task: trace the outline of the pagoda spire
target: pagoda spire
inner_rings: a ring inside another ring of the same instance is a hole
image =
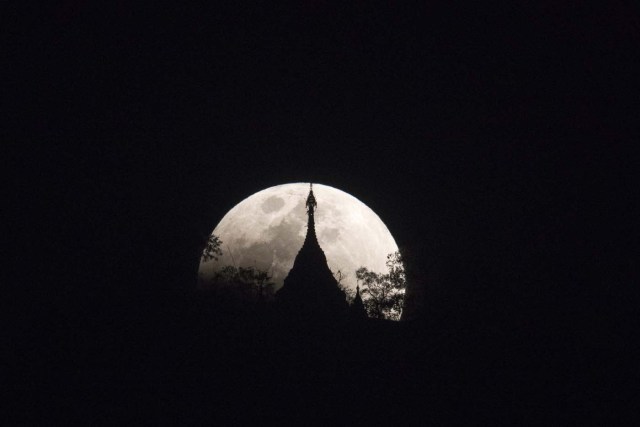
[[[308,217],[307,234],[305,239],[305,243],[311,239],[314,239],[317,243],[317,238],[315,230],[315,224],[314,215],[317,204],[315,197],[313,193],[312,183],[310,183],[310,190],[306,201],[306,205]]]
[[[315,212],[317,204],[311,183],[306,202],[306,206],[308,217],[308,225],[307,232],[304,242],[295,259],[292,267],[284,281],[283,286],[276,295],[277,302],[283,310],[291,315],[309,318],[339,318],[347,314],[348,306],[344,292],[339,288],[336,280],[328,266],[326,257],[317,239],[315,228]]]
[[[313,185],[314,184],[310,183],[310,189],[309,194],[307,198],[306,204],[308,215],[311,217],[313,217],[316,206],[317,208],[317,203],[315,197],[313,193]]]

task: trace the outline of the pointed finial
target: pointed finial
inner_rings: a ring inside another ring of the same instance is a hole
[[[310,183],[310,190],[306,203],[307,210],[310,215],[313,215],[315,209],[317,205],[317,204],[312,188],[312,183]]]

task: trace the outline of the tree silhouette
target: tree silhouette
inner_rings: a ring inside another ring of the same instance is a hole
[[[272,279],[267,272],[253,267],[238,267],[226,265],[215,272],[211,280],[206,283],[201,282],[205,289],[215,290],[219,294],[238,299],[254,299],[263,300],[270,299],[273,295],[274,283],[270,280]],[[208,238],[200,258],[202,262],[207,262],[212,260],[217,261],[223,253],[221,249],[222,242],[220,238],[212,233]]]
[[[370,317],[381,319],[399,320],[401,315],[404,298],[404,291],[406,287],[406,277],[404,264],[400,253],[397,251],[387,255],[386,265],[389,273],[383,274],[370,271],[365,267],[360,267],[356,272],[356,278],[362,285],[362,295],[364,304]]]
[[[208,238],[204,249],[202,253],[201,258],[202,262],[206,262],[212,260],[217,261],[222,254],[220,247],[222,243],[219,237],[212,233]]]
[[[266,301],[273,298],[275,284],[271,281],[271,277],[267,272],[251,267],[236,267],[227,265],[223,267],[215,273],[211,281],[211,288],[221,295],[236,299]]]

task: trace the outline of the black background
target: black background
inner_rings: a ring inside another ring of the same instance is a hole
[[[187,294],[194,288],[199,254],[206,236],[231,207],[256,191],[285,182],[316,182],[334,186],[359,198],[382,218],[400,246],[410,253],[423,296],[421,322],[453,312],[463,317],[471,305],[480,313],[501,312],[500,329],[517,313],[532,331],[562,331],[563,366],[573,366],[571,358],[595,351],[594,363],[582,362],[580,374],[602,370],[594,396],[614,399],[629,377],[621,362],[638,353],[627,338],[637,324],[637,288],[632,286],[637,196],[632,175],[638,164],[632,149],[638,121],[637,62],[640,37],[638,7],[622,0],[603,3],[478,4],[361,2],[336,7],[326,2],[242,5],[158,3],[140,6],[118,1],[107,7],[78,0],[20,11],[3,4],[5,60],[3,145],[8,146],[9,279],[26,299],[9,310],[20,326],[17,341],[32,350],[54,330],[72,330],[92,316],[122,325],[171,305],[176,295]],[[65,329],[65,313],[76,313]],[[568,395],[581,388],[576,380]]]

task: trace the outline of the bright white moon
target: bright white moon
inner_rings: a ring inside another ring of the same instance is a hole
[[[307,229],[307,218],[305,203],[309,190],[309,183],[293,183],[271,187],[256,193],[240,202],[227,213],[213,231],[222,241],[223,254],[218,261],[200,262],[199,276],[206,281],[212,277],[214,272],[226,265],[248,267],[252,266],[268,272],[272,276],[276,290],[281,287],[303,243]],[[362,266],[376,272],[383,273],[387,271],[385,263],[387,255],[399,249],[386,226],[374,212],[358,199],[336,188],[314,183],[313,189],[317,202],[315,217],[315,226],[319,243],[325,253],[329,267],[336,277],[339,270],[342,274],[342,283],[355,291],[356,283],[355,271]]]

